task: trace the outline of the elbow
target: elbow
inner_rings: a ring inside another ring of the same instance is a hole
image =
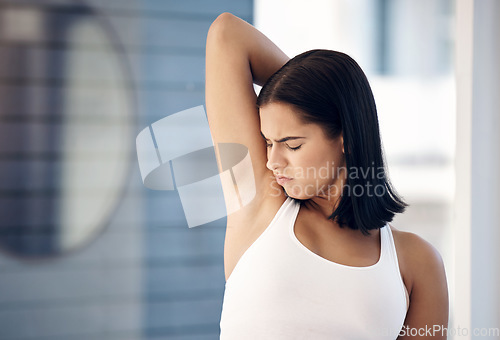
[[[210,32],[220,30],[228,27],[236,18],[236,16],[228,12],[224,12],[219,15],[218,16],[213,22],[210,27],[209,32],[210,35]]]
[[[217,17],[212,23],[208,31],[207,38],[207,46],[225,41],[229,38],[229,34],[227,34],[231,32],[231,25],[233,25],[236,17],[232,14],[228,12],[224,12]]]

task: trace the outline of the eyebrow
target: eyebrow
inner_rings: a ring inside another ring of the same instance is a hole
[[[275,142],[280,143],[285,142],[291,140],[302,139],[306,137],[294,136],[289,136],[276,140],[275,141]],[[262,136],[265,140],[269,140],[261,131],[261,132],[260,132]]]

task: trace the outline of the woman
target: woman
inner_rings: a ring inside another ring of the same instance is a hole
[[[228,216],[224,254],[226,285],[221,321],[221,339],[366,339],[445,338],[448,319],[448,303],[447,286],[443,263],[439,253],[428,243],[414,234],[400,231],[389,224],[395,213],[403,212],[406,205],[391,187],[384,168],[375,103],[366,78],[357,64],[345,54],[324,50],[307,51],[291,59],[254,27],[229,13],[223,13],[212,24],[208,33],[206,51],[206,104],[209,123],[216,148],[221,143],[238,143],[248,147],[253,169],[240,175],[236,191],[241,197],[254,196],[251,202]],[[257,99],[253,83],[263,86]],[[226,204],[230,206],[228,189],[225,185]]]

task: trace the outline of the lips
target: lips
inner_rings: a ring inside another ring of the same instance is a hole
[[[292,180],[292,178],[290,178],[283,176],[279,175],[275,175],[278,185],[279,184],[283,186],[283,185]]]

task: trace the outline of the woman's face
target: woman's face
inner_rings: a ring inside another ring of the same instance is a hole
[[[345,160],[343,150],[343,140],[342,135],[333,140],[328,138],[324,133],[320,125],[312,123],[304,124],[299,118],[296,108],[289,104],[279,103],[270,103],[260,107],[261,132],[267,143],[267,167],[274,172],[278,184],[282,186],[290,197],[301,199],[309,199],[315,197],[336,196],[340,195],[342,187],[342,179],[345,173]]]

